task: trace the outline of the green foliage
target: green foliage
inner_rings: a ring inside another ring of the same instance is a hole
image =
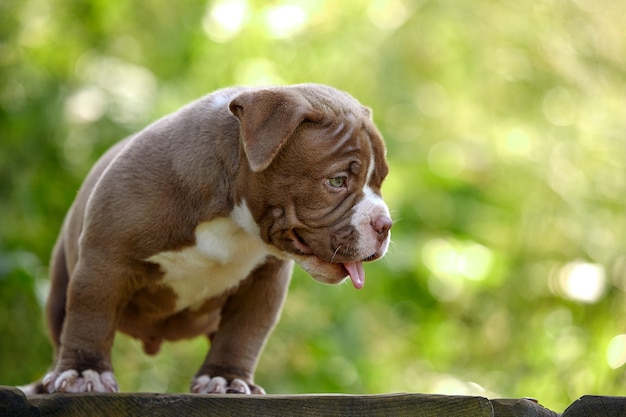
[[[388,258],[368,266],[365,290],[318,285],[298,270],[280,323],[260,362],[256,381],[273,393],[333,392],[366,393],[405,391],[535,397],[557,411],[584,393],[623,394],[626,355],[625,274],[626,119],[624,113],[626,46],[623,30],[626,6],[620,1],[443,1],[373,0],[265,2],[254,0],[164,2],[160,1],[8,0],[0,4],[0,217],[0,384],[23,384],[43,373],[51,361],[40,310],[48,257],[65,212],[90,166],[108,146],[153,120],[214,89],[233,84],[326,83],[347,90],[373,109],[376,121],[387,140],[391,172],[383,191],[394,213],[393,244]],[[113,355],[122,390],[184,391],[206,351],[206,340],[168,344],[158,358],[145,358],[136,342],[119,336]]]

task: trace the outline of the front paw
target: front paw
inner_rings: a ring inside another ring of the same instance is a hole
[[[212,378],[207,375],[202,375],[195,378],[192,383],[191,392],[198,394],[212,393],[221,394],[259,394],[264,395],[265,391],[260,387],[253,384],[247,384],[243,379],[236,378],[229,381],[223,377],[217,376]]]
[[[118,392],[118,386],[112,372],[107,371],[100,373],[93,370],[85,370],[80,373],[74,369],[70,369],[59,373],[55,371],[49,373],[44,377],[42,382],[45,390],[49,393],[63,392],[66,393],[92,392]]]

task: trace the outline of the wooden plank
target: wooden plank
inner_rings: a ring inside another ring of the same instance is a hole
[[[410,416],[432,417],[436,416],[507,417],[610,417],[626,415],[626,397],[611,397],[585,396],[576,401],[561,415],[545,408],[530,399],[488,399],[481,397],[414,394],[358,395],[274,395],[260,396],[133,393],[105,394],[96,393],[41,395],[27,398],[17,388],[0,386],[0,417],[9,416],[23,417],[38,416],[96,416],[147,415],[151,417],[188,416],[231,416],[244,415],[267,416]]]
[[[526,398],[524,399],[494,399],[490,400],[492,404],[494,412],[494,416],[501,417],[560,417],[561,415],[544,407],[537,403],[537,401]]]
[[[0,417],[21,417],[40,416],[37,408],[28,403],[27,399],[21,391],[14,387],[0,386]]]
[[[480,397],[447,396],[408,394],[353,396],[349,395],[259,396],[225,395],[153,394],[90,394],[38,396],[30,400],[30,404],[36,406],[41,416],[91,416],[148,415],[152,417],[187,416],[240,416],[244,415],[267,416],[407,416],[433,417],[438,416],[458,416],[487,417],[493,415],[491,404],[487,399]]]
[[[41,395],[27,398],[17,389],[0,386],[0,416],[96,416],[147,415],[151,417],[188,416],[239,416],[243,415],[270,416],[404,416],[432,417],[439,416],[458,416],[487,417],[493,415],[492,404],[484,397],[407,394],[369,395],[362,396],[352,395],[274,395],[261,396],[168,394],[134,393],[106,394],[93,393]]]
[[[259,396],[132,393],[106,394],[95,393],[42,395],[26,398],[23,393],[14,387],[0,386],[0,417],[93,416],[145,415],[152,417],[187,416],[235,416],[244,415],[267,416],[405,416],[432,417],[436,416],[507,417],[614,417],[626,416],[626,397],[584,396],[570,405],[562,415],[547,409],[529,399],[488,399],[481,397],[414,394],[358,395],[275,395]]]
[[[626,416],[626,397],[598,396],[587,395],[582,397],[570,405],[564,412],[562,417],[621,417]]]

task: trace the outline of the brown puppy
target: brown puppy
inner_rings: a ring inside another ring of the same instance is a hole
[[[294,261],[320,282],[335,284],[349,276],[357,289],[364,285],[363,261],[379,259],[387,250],[392,222],[387,207],[380,196],[380,187],[387,173],[383,140],[371,121],[370,112],[347,94],[326,86],[309,84],[286,87],[223,89],[192,103],[112,147],[91,170],[67,216],[53,254],[51,269],[52,286],[47,305],[47,317],[56,355],[54,366],[41,383],[22,388],[27,392],[117,392],[110,352],[117,329],[141,340],[147,353],[155,354],[163,341],[206,335],[211,339],[211,349],[191,384],[194,393],[219,392],[264,393],[252,380],[259,354],[280,313]]]

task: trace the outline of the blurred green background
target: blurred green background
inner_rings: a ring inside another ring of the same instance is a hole
[[[208,1],[2,0],[0,10],[0,384],[23,384],[42,375],[52,359],[42,315],[49,254],[65,213],[90,166],[109,145],[189,101],[223,86],[320,82],[346,90],[373,109],[376,122],[387,141],[391,173],[382,190],[395,218],[390,254],[383,260],[367,266],[366,289],[323,286],[297,269],[282,318],[261,359],[256,379],[270,393],[359,393],[414,392],[536,398],[558,412],[582,394],[625,395],[626,311],[626,3],[612,0],[537,1],[477,0]],[[118,335],[113,355],[122,391],[185,392],[208,347],[204,339],[167,345],[157,358],[145,357],[137,341]]]

